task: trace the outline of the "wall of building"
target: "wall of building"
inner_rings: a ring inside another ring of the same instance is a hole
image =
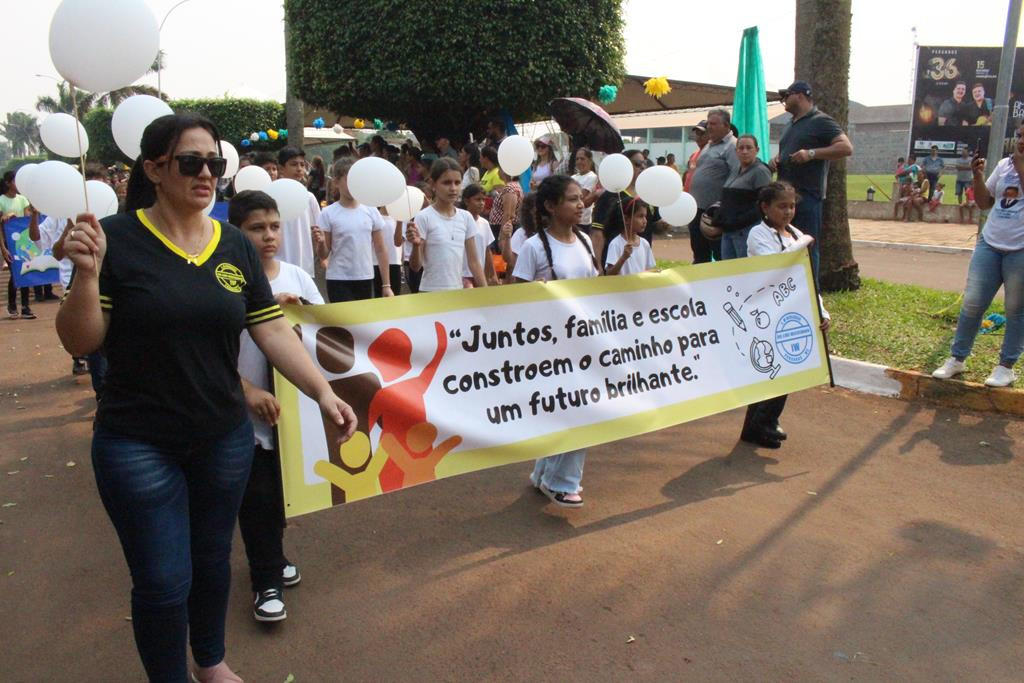
[[[854,154],[847,162],[847,172],[854,174],[869,174],[892,173],[898,156],[906,156],[909,137],[909,126],[890,122],[872,123],[850,124],[848,134],[854,147]]]

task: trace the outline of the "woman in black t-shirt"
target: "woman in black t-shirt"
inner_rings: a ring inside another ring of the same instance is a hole
[[[129,182],[125,212],[97,222],[91,214],[80,215],[64,246],[75,267],[71,289],[57,317],[57,331],[66,349],[83,356],[103,346],[110,362],[104,393],[97,410],[92,456],[99,494],[120,538],[132,576],[132,624],[139,653],[150,680],[187,680],[186,642],[190,637],[198,681],[240,681],[224,663],[224,629],[230,577],[229,559],[233,529],[251,463],[253,434],[237,372],[239,334],[246,328],[270,362],[307,395],[317,400],[324,415],[341,425],[345,438],[353,432],[356,418],[318,372],[276,304],[254,248],[236,228],[203,215],[225,168],[214,125],[197,115],[167,115],[147,126]]]

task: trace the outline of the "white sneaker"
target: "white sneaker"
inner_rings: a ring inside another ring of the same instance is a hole
[[[943,365],[932,373],[932,377],[939,379],[950,379],[959,374],[963,373],[966,369],[966,365],[964,361],[959,361],[952,357],[945,361]]]
[[[996,365],[989,376],[984,382],[986,386],[993,387],[1005,387],[1011,385],[1016,379],[1016,374],[1012,368],[1008,368],[1002,365]]]

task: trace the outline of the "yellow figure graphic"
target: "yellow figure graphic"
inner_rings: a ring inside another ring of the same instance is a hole
[[[353,474],[325,460],[317,461],[314,466],[314,472],[345,492],[345,501],[349,502],[380,495],[379,475],[389,455],[380,448],[376,453],[371,453],[369,438],[364,432],[357,432],[340,447],[340,456],[343,463],[353,469],[366,464],[366,468],[361,472]]]
[[[391,432],[383,434],[378,451],[378,456],[382,452],[404,472],[402,488],[436,480],[435,470],[437,463],[462,442],[460,435],[451,437],[432,450],[434,440],[437,436],[437,429],[431,423],[421,423],[411,428],[407,435],[407,441],[412,452],[417,453],[417,458],[405,448]]]

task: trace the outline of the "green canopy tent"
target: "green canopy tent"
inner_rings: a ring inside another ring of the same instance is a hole
[[[769,129],[766,93],[763,63],[759,46],[759,29],[755,26],[744,30],[740,47],[738,71],[733,105],[732,122],[736,127],[740,134],[752,134],[757,138],[759,146],[759,158],[765,162],[769,162]]]

